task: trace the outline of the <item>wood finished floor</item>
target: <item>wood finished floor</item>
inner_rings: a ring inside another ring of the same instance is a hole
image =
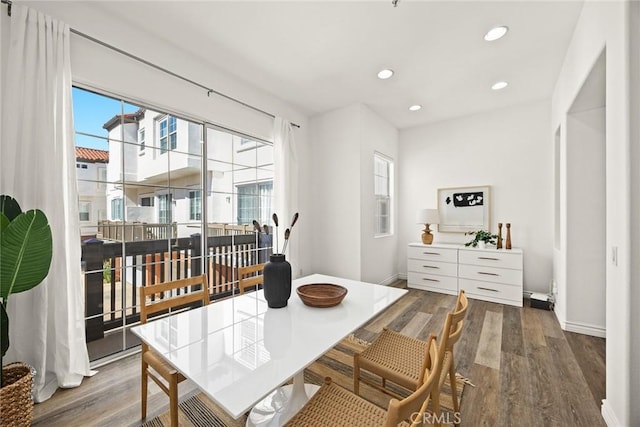
[[[605,372],[604,339],[563,332],[552,312],[525,307],[519,308],[470,299],[465,329],[455,351],[457,371],[471,380],[476,387],[465,387],[460,417],[464,426],[605,426],[600,414],[600,403],[604,396]],[[35,405],[33,426],[140,426],[140,358],[137,354],[102,367],[94,377],[86,378],[81,386],[75,389],[59,390],[48,401]],[[430,332],[440,332],[446,312],[454,305],[455,297],[411,289],[408,294],[374,320],[355,332],[356,337],[371,341],[384,325],[412,336],[426,338]],[[153,382],[149,383],[149,418],[168,410],[168,399]],[[195,391],[194,385],[186,381],[180,384],[180,395],[184,396]],[[404,286],[407,282],[399,281],[395,286]]]

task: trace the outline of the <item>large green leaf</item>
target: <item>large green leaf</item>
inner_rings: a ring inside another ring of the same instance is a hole
[[[0,350],[1,350],[0,354],[0,358],[4,357],[9,347],[9,319],[4,304],[0,302]]]
[[[8,218],[3,214],[5,213],[0,212],[0,232],[4,231],[7,226],[8,226],[10,222]]]
[[[5,195],[0,195],[0,211],[11,221],[17,217],[18,215],[22,213],[21,209],[17,201],[13,198],[9,196]]]
[[[37,285],[47,276],[51,262],[52,252],[52,237],[50,228],[45,214],[39,210],[30,210],[16,217],[2,232],[0,236],[0,297],[6,299],[11,294],[22,292],[30,289]]]

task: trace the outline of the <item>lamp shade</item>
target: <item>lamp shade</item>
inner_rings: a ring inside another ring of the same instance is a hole
[[[417,211],[416,222],[420,224],[439,224],[439,211],[436,209],[421,209]]]

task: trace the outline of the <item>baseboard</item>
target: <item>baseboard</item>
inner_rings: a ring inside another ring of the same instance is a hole
[[[408,280],[408,274],[399,274],[398,273],[397,278],[400,280]]]
[[[622,425],[616,416],[607,399],[602,399],[601,412],[603,418],[605,422],[608,427],[621,427]]]
[[[598,326],[585,324],[578,322],[567,322],[569,321],[560,324],[562,329],[566,331],[578,333],[593,336],[602,338],[606,338],[606,329]]]
[[[393,275],[379,283],[381,285],[385,285],[385,286],[389,285],[393,283],[400,278],[398,274],[395,274]]]

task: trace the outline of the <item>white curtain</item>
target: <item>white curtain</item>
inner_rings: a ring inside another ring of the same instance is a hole
[[[274,121],[274,160],[275,164],[274,185],[275,211],[278,215],[280,224],[278,240],[280,248],[274,249],[274,252],[280,252],[284,243],[284,231],[290,227],[293,215],[298,211],[298,166],[295,142],[293,136],[293,129],[291,123],[277,116]],[[287,258],[292,266],[292,277],[297,278],[299,270],[298,259],[299,234],[295,231],[299,230],[299,223],[292,230],[286,253]],[[300,216],[299,222],[308,221],[303,212],[299,212]]]
[[[19,202],[23,210],[38,208],[47,214],[53,235],[53,257],[50,271],[44,282],[29,291],[9,297],[8,310],[10,321],[10,347],[4,362],[19,360],[31,365],[37,370],[34,399],[38,402],[48,399],[58,387],[72,387],[80,384],[84,376],[89,375],[89,360],[85,341],[84,310],[84,293],[80,262],[81,257],[72,110],[70,54],[70,31],[68,26],[35,10],[14,4],[10,21],[10,37],[5,71],[2,82],[2,124],[0,144],[0,193],[11,195]]]

